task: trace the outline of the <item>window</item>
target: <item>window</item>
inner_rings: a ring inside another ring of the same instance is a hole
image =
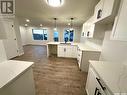
[[[47,29],[32,29],[33,37],[34,40],[47,40],[48,36],[47,33]]]
[[[55,31],[54,34],[54,41],[57,42],[59,41],[59,36],[57,31]]]
[[[67,41],[73,42],[74,36],[74,30],[72,30],[66,29],[64,33],[64,41],[67,42],[69,42]]]

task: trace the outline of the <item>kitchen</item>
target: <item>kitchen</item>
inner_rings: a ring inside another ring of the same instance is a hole
[[[59,3],[63,6],[50,6],[50,3],[58,1],[62,2],[63,0],[55,0],[57,1],[49,0],[40,0],[36,1],[32,0],[32,3],[28,6],[29,0],[15,0],[16,12],[15,17],[8,18],[3,16],[0,21],[0,77],[0,95],[65,95],[127,95],[127,88],[126,84],[127,80],[127,74],[126,61],[127,53],[126,51],[127,47],[126,26],[127,22],[126,17],[127,12],[125,11],[127,8],[126,6],[127,2],[126,0],[90,0],[71,1],[64,0],[64,3]],[[68,4],[72,4],[72,6],[68,6]],[[77,8],[74,7],[78,4]],[[42,13],[40,17],[40,13]]]

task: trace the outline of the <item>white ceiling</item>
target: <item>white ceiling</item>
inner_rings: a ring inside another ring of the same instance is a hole
[[[69,18],[73,17],[75,18],[74,21],[74,25],[80,25],[90,17],[93,13],[94,8],[96,4],[97,4],[99,0],[64,0],[64,5],[60,7],[56,8],[48,6],[45,0],[16,0],[16,14],[18,17],[20,24],[24,25],[26,23],[25,20],[27,18],[31,20],[30,25],[33,25],[40,26],[38,25],[42,23],[45,27],[45,25],[53,25],[53,18],[58,18],[57,23],[61,25],[67,25],[68,22],[70,22]]]

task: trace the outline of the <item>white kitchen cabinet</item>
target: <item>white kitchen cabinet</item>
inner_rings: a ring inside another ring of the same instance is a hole
[[[97,73],[96,73],[92,67],[90,67],[89,70],[87,79],[86,88],[87,95],[112,95],[107,88],[107,87],[104,83],[100,78]]]
[[[95,24],[94,23],[94,17],[93,16],[87,20],[83,25],[82,30],[82,36],[88,38],[92,38],[93,37]]]
[[[102,18],[102,13],[104,2],[104,0],[100,0],[99,2],[95,7],[94,14],[94,18],[96,22]]]
[[[58,56],[59,57],[64,57],[65,55],[65,47],[60,45],[58,45],[58,54],[57,52]]]
[[[100,54],[102,52],[98,51],[86,51],[88,50],[84,51],[86,50],[81,50],[79,47],[78,50],[77,57],[79,69],[85,72],[88,72],[89,64],[89,60],[99,60]]]
[[[97,88],[96,74],[94,73],[93,69],[90,68],[88,74],[86,87],[86,91],[88,95],[96,95],[95,92],[95,91]]]
[[[82,55],[82,50],[78,48],[77,51],[77,58],[79,69],[81,67],[81,63]]]
[[[77,58],[77,46],[73,45],[58,45],[58,50],[57,51],[58,57],[62,57],[73,58]]]
[[[95,7],[94,15],[95,21],[95,23],[102,20],[109,22],[112,22],[113,21],[119,7],[119,4],[120,0],[100,0],[100,1]]]
[[[1,75],[0,82],[0,95],[35,95],[35,87],[34,83],[33,72],[32,68],[33,62],[18,61],[10,60],[9,61],[5,61],[1,63],[0,64],[0,77]]]
[[[85,29],[84,31],[85,27],[85,22],[82,26],[82,32],[81,36],[84,37],[85,37]]]
[[[126,20],[127,14],[127,0],[122,0],[121,3],[119,11],[117,17],[116,17],[112,32],[111,37],[112,40],[118,40],[123,41],[127,41],[127,26],[126,28],[127,22],[127,18]]]

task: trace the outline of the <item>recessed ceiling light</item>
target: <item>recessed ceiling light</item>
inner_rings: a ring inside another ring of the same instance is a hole
[[[68,27],[69,26],[72,24],[68,23]]]
[[[41,27],[44,25],[40,24],[40,28]]]
[[[59,7],[63,5],[64,1],[65,0],[47,0],[47,2],[50,6],[55,7]]]
[[[29,26],[27,25],[29,24],[25,24],[25,27]]]
[[[30,22],[30,20],[28,19],[26,19],[26,22]]]

